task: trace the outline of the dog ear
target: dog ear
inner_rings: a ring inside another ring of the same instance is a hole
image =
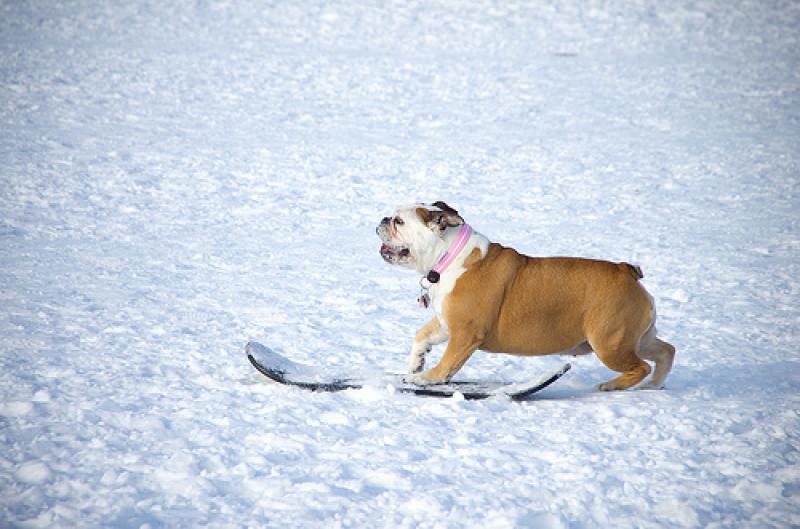
[[[422,220],[432,228],[437,227],[442,231],[449,227],[462,226],[465,222],[455,209],[440,200],[431,205],[442,211],[432,211],[425,209],[425,215]]]
[[[458,215],[458,212],[453,208],[444,202],[442,201],[437,201],[432,204],[432,206],[436,207],[444,211],[453,215]]]

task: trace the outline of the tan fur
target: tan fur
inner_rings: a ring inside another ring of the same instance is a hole
[[[476,249],[464,262],[465,270],[444,302],[443,319],[449,331],[449,342],[439,364],[421,375],[432,381],[449,380],[477,349],[526,356],[544,355],[570,351],[587,352],[589,346],[607,367],[622,375],[598,387],[603,390],[621,390],[639,384],[652,370],[642,358],[656,362],[656,371],[648,387],[660,387],[671,367],[675,348],[656,337],[654,325],[655,313],[651,298],[638,281],[642,276],[641,269],[630,264],[575,258],[534,258],[521,255],[513,249],[492,242],[485,258]],[[438,333],[439,327],[431,322],[418,333],[418,341],[427,342],[429,335]]]

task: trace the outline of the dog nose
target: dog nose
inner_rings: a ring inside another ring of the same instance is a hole
[[[390,218],[388,217],[384,217],[381,222],[381,224],[388,224],[390,222]]]

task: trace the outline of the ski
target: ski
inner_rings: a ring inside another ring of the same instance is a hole
[[[523,400],[548,386],[563,376],[572,366],[567,362],[561,368],[543,377],[518,383],[462,381],[452,381],[448,383],[428,386],[419,386],[403,382],[403,375],[393,374],[382,379],[376,379],[345,377],[332,377],[311,366],[295,363],[258,342],[249,342],[245,349],[249,361],[256,370],[273,381],[281,384],[318,392],[334,392],[362,388],[367,385],[390,385],[398,392],[421,396],[447,398],[459,394],[468,400],[479,400],[497,396],[505,396],[516,401]]]

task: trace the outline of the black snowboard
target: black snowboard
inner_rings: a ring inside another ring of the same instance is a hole
[[[389,375],[381,379],[349,377],[331,377],[311,366],[295,363],[257,342],[249,342],[246,347],[247,358],[258,371],[275,382],[318,392],[334,392],[351,389],[359,389],[367,385],[383,386],[392,385],[396,391],[420,396],[443,397],[451,397],[456,394],[461,394],[465,399],[472,400],[484,399],[495,396],[506,396],[513,400],[522,400],[552,384],[567,372],[572,366],[567,362],[560,369],[547,375],[519,383],[459,381],[427,386],[420,386],[404,382],[403,375],[395,374]]]

